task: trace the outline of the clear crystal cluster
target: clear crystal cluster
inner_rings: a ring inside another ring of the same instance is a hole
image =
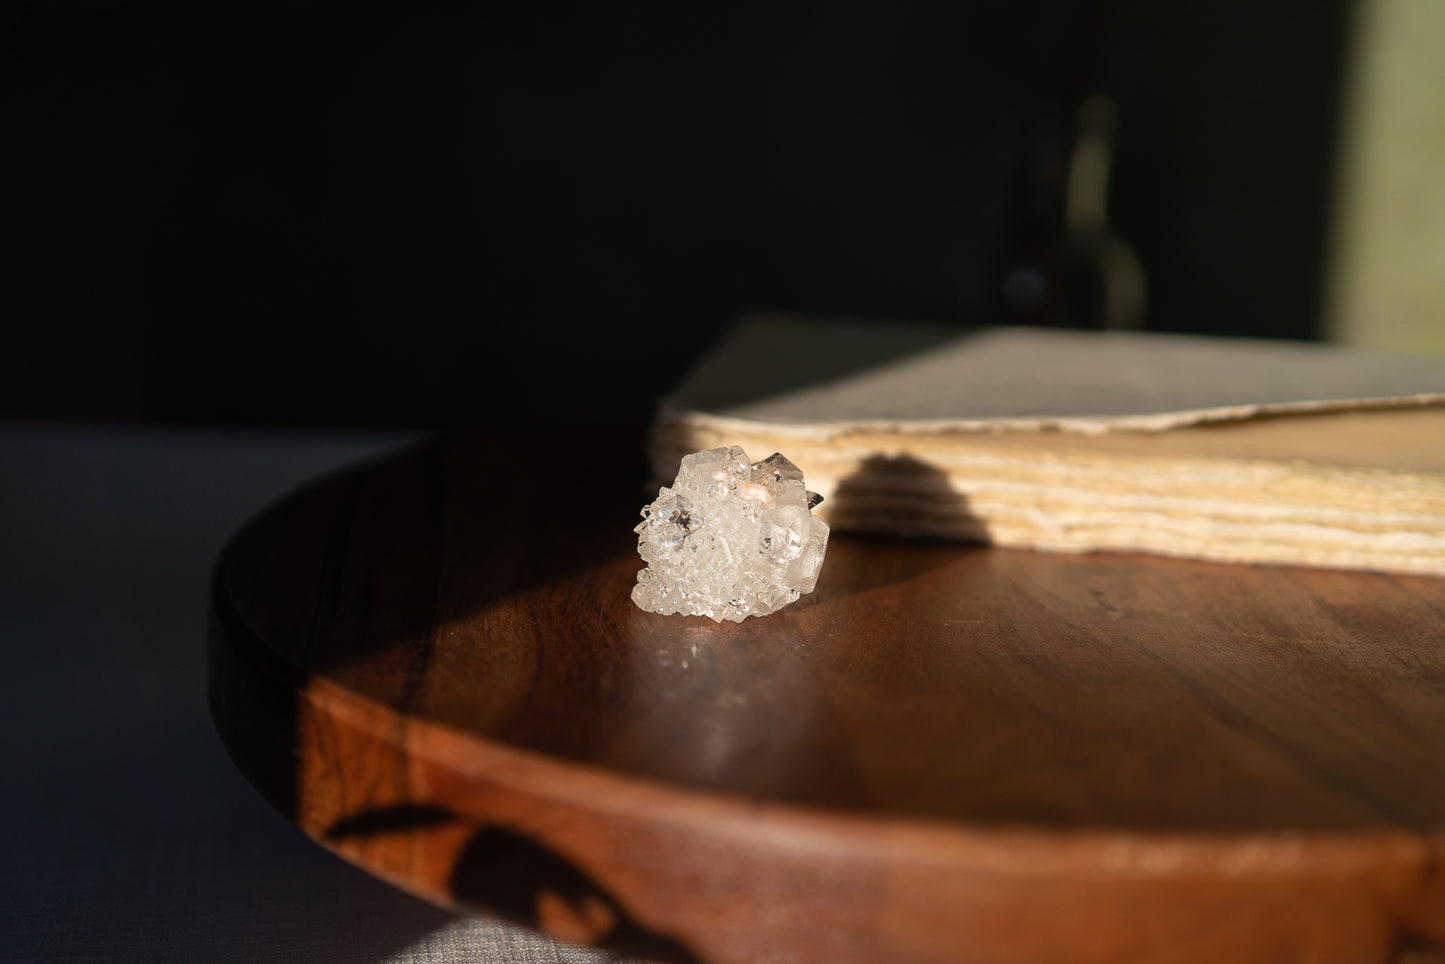
[[[704,615],[718,621],[772,613],[814,589],[825,552],[830,527],[810,511],[821,498],[805,490],[801,470],[779,453],[752,464],[740,446],[704,450],[684,457],[673,486],[661,488],[656,500],[641,510],[643,521],[637,526],[639,554],[649,565],[640,572],[631,597],[641,609],[664,614]]]

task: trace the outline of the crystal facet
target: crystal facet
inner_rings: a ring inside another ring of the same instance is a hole
[[[750,464],[742,447],[732,446],[701,451],[684,457],[673,486],[660,489],[657,500],[640,510],[643,520],[636,528],[639,554],[649,565],[640,572],[631,597],[641,609],[664,614],[706,615],[719,622],[772,613],[814,589],[826,548],[830,528],[810,510],[821,499],[804,488],[802,471],[780,453]]]

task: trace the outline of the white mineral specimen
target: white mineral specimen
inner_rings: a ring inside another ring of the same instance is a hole
[[[644,521],[637,526],[639,552],[648,565],[639,575],[631,597],[641,609],[664,614],[702,615],[741,622],[746,616],[771,614],[814,589],[823,560],[829,533],[828,525],[810,511],[820,498],[805,490],[802,473],[792,462],[778,453],[751,465],[741,446],[704,450],[684,457],[673,486],[660,488],[657,500],[640,510]]]

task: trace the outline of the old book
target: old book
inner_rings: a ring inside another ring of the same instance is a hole
[[[818,510],[837,531],[957,539],[1058,551],[1129,550],[1225,561],[1292,564],[1445,574],[1445,360],[1392,357],[1309,344],[1151,334],[1022,329],[963,330],[947,326],[755,315],[740,322],[661,405],[651,435],[651,456],[657,477],[670,480],[682,454],[737,443],[758,458],[782,450],[826,499]]]

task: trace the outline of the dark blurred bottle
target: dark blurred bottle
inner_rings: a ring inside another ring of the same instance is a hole
[[[1120,0],[1088,0],[1073,7],[1069,51],[1057,61],[1058,72],[1048,86],[1054,92],[1042,102],[1018,150],[1013,192],[1013,217],[999,276],[1000,316],[1004,323],[1089,329],[1141,327],[1144,316],[1144,276],[1135,253],[1108,229],[1108,196],[1117,110],[1112,100],[1098,94],[1119,16]]]
[[[1016,190],[1019,199],[1001,282],[1002,318],[1010,324],[1091,329],[1134,329],[1143,325],[1145,288],[1143,269],[1131,248],[1108,227],[1108,193],[1116,115],[1113,103],[1100,95],[1085,99],[1069,117],[1061,110],[1050,111],[1036,124],[1024,146]]]
[[[1037,120],[1025,138],[1016,175],[1013,223],[1000,282],[1003,318],[1007,324],[1075,328],[1103,328],[1103,281],[1090,258],[1075,245],[1068,231],[1067,217],[1070,158],[1075,137],[1074,119],[1063,109],[1053,109]]]

